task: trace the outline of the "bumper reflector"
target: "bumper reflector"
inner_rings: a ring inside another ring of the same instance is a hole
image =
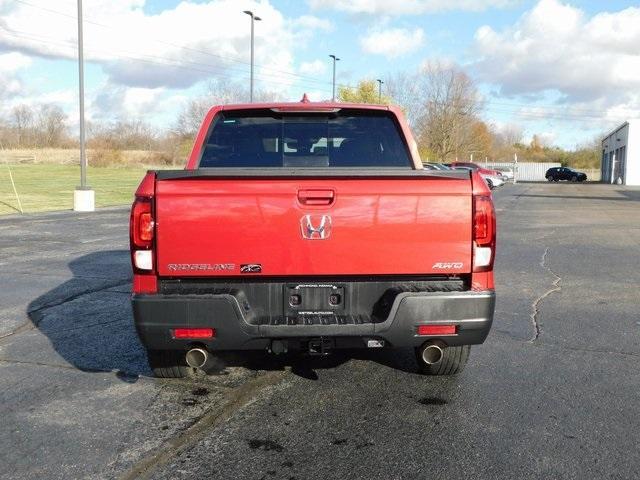
[[[215,329],[209,328],[178,328],[173,330],[173,337],[176,339],[197,339],[214,338],[216,334]]]
[[[456,335],[456,325],[419,325],[417,328],[417,334],[426,336],[427,335],[431,336],[436,335]]]

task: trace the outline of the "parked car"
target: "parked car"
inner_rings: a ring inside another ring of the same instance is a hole
[[[504,178],[504,179],[508,181],[514,179],[514,172],[512,168],[510,167],[494,167],[495,170],[500,172]]]
[[[482,174],[489,175],[496,177],[502,177],[502,173],[498,170],[485,168],[475,163],[469,162],[452,162],[450,165],[451,168],[460,167],[467,167]]]
[[[567,167],[555,167],[547,170],[545,176],[548,181],[556,181],[565,180],[573,182],[582,182],[587,180],[587,176],[586,174]]]
[[[428,162],[423,164],[425,168],[431,169],[434,170],[450,170],[452,169],[448,166],[444,164],[435,162]]]
[[[480,175],[485,181],[491,190],[492,190],[505,184],[504,178],[479,172]],[[475,171],[471,167],[465,166],[454,167],[454,170],[458,170]]]
[[[480,174],[485,181],[489,187],[489,188],[493,190],[495,188],[503,186],[506,183],[504,178],[490,175],[482,174],[483,173]]]
[[[303,98],[303,102],[216,106],[207,113],[184,169],[149,171],[136,191],[130,222],[134,322],[154,374],[161,377],[182,377],[191,369],[207,369],[213,357],[227,351],[262,351],[265,355],[297,351],[313,355],[328,355],[333,349],[356,348],[373,349],[414,348],[422,374],[451,375],[464,369],[472,345],[484,343],[493,321],[495,299],[493,269],[496,232],[495,212],[489,188],[477,172],[423,170],[409,128],[399,107],[337,103],[313,103]]]

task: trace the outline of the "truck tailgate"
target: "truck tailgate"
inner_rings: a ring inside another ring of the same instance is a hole
[[[180,178],[158,179],[156,186],[156,211],[157,271],[160,276],[171,277],[198,276],[216,277],[245,275],[292,276],[462,274],[471,272],[472,252],[472,204],[470,178],[423,177],[407,177],[393,178]]]

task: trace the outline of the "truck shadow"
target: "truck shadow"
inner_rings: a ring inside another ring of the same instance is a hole
[[[115,372],[119,379],[128,382],[135,382],[140,375],[150,376],[151,372],[147,364],[145,351],[139,342],[133,324],[130,302],[131,280],[130,255],[127,250],[112,250],[92,253],[75,258],[67,264],[72,274],[71,278],[30,302],[27,308],[28,316],[35,327],[46,336],[54,350],[64,361],[80,370],[88,372]],[[12,349],[28,348],[28,346],[14,345]]]
[[[311,380],[319,380],[317,371],[335,369],[352,360],[368,362],[373,362],[386,367],[410,373],[419,373],[413,349],[407,348],[385,348],[372,350],[360,349],[345,349],[335,350],[327,355],[310,355],[303,353],[293,353],[274,355],[263,352],[226,352],[211,362],[211,366],[207,370],[208,375],[215,375],[224,374],[227,367],[241,367],[253,370],[265,370],[269,371],[289,369],[294,375]]]
[[[30,320],[37,329],[46,336],[56,353],[67,363],[82,371],[89,372],[114,372],[124,382],[135,382],[141,376],[153,376],[148,366],[146,352],[140,343],[134,327],[130,301],[131,275],[129,250],[113,250],[92,253],[71,260],[67,265],[74,276],[30,302],[27,309]],[[396,369],[412,372],[418,371],[412,350],[398,349],[382,349],[378,350],[337,350],[326,356],[312,356],[295,353],[277,356],[262,352],[225,353],[207,373],[212,375],[223,374],[226,367],[242,367],[257,371],[290,369],[293,374],[309,379],[318,379],[317,370],[333,369],[353,359],[371,361]],[[14,344],[11,348],[11,356],[21,356],[20,350],[34,348],[30,345]]]

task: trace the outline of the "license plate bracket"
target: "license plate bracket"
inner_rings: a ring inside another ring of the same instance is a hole
[[[285,316],[314,315],[331,315],[329,316],[344,314],[347,308],[347,290],[345,285],[327,284],[319,284],[291,284],[285,285],[283,293],[283,300]]]

